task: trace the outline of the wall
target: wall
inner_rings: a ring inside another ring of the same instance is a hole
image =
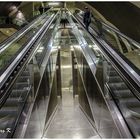
[[[29,19],[33,17],[33,2],[22,2],[22,4],[19,8],[20,11],[21,9],[21,13],[22,11],[24,15],[26,20],[31,20]]]
[[[140,13],[140,9],[131,3],[129,2],[88,2],[88,4],[92,6],[98,10],[104,17],[118,28],[119,28],[121,32],[122,32],[128,36],[139,42],[140,42],[140,19],[139,21]]]

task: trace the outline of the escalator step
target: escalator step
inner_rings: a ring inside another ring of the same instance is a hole
[[[121,82],[123,80],[118,76],[109,76],[109,82],[112,82],[110,83],[115,82]]]
[[[17,116],[18,110],[18,109],[14,107],[9,107],[11,108],[7,107],[3,107],[2,109],[1,107],[0,114],[0,119],[4,117],[13,117]]]
[[[140,106],[138,107],[133,107],[135,108],[129,107],[129,108],[132,112],[131,113],[132,115],[139,118],[140,120]]]
[[[126,89],[127,90],[115,90],[113,91],[117,97],[124,98],[129,98],[133,97],[133,95],[130,90]]]
[[[27,94],[28,90],[12,90],[12,92],[10,96],[10,97],[14,98],[15,97],[19,97],[19,96],[23,97]]]
[[[25,78],[29,79],[31,77],[28,75],[24,76],[22,75],[21,74],[19,78]]]
[[[1,123],[0,128],[1,129],[6,129],[6,127],[11,127],[14,120],[14,118],[6,117],[4,119],[0,119],[0,125]]]
[[[0,127],[1,133],[0,134],[0,138],[6,138],[8,134],[12,132],[13,122],[14,124],[14,119],[12,118],[13,119],[9,118],[4,118],[6,119],[8,119],[3,122],[0,121],[0,125],[1,123]]]
[[[109,70],[109,76],[118,76],[118,74],[115,70],[111,70],[110,72]]]
[[[114,82],[112,83],[108,83],[110,88],[114,90],[125,90],[126,89],[127,90],[128,89],[124,82],[120,82],[118,83]]]
[[[30,86],[29,85],[27,82],[19,82],[21,83],[16,83],[13,88],[14,89],[25,89]]]
[[[114,70],[113,66],[110,65],[112,64],[108,64],[107,66],[108,70]]]
[[[23,71],[21,75],[24,76],[29,76],[29,74],[30,76],[29,71]]]
[[[126,118],[126,122],[127,121],[129,125],[131,130],[132,130],[133,134],[135,134],[135,137],[136,135],[138,139],[140,136],[140,119],[134,116],[131,116],[131,118]]]
[[[124,99],[120,99],[120,103],[125,104],[128,108],[133,107],[131,108],[140,107],[140,102],[135,98],[130,98],[126,99],[122,98]]]
[[[115,71],[117,73],[115,70],[115,69],[112,65],[108,64],[107,67],[108,71]]]
[[[18,106],[21,102],[22,101],[21,97],[17,98],[11,98],[7,99],[4,105],[5,106]]]
[[[23,82],[28,82],[29,78],[30,77],[24,76],[21,77],[21,75],[17,80],[17,82],[20,82],[18,83]]]

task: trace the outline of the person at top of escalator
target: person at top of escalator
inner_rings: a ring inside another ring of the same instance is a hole
[[[83,22],[87,30],[88,30],[88,28],[91,22],[91,13],[89,9],[87,8],[89,7],[85,7],[85,11],[83,17]]]
[[[65,9],[61,11],[61,23],[65,29],[65,27],[67,22],[66,15],[66,10]]]
[[[39,9],[38,9],[41,15],[42,14],[43,14],[44,9],[42,5],[40,5]]]

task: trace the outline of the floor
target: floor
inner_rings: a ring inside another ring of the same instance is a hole
[[[95,137],[96,138],[100,138],[97,134],[93,127],[90,124],[87,119],[84,115],[82,111],[81,111],[79,107],[77,98],[74,99],[76,100],[71,100],[72,98],[70,97],[72,97],[71,93],[67,91],[63,91],[63,95],[62,101],[60,100],[58,109],[57,110],[56,114],[55,114],[53,119],[49,127],[46,132],[45,137],[48,138],[91,138]],[[66,100],[69,100],[68,104],[67,104]]]
[[[84,114],[79,107],[78,98],[78,97],[73,98],[72,85],[71,83],[72,79],[71,57],[70,47],[68,46],[63,46],[62,44],[61,49],[61,60],[62,68],[61,66],[62,85],[62,100],[61,98],[57,99],[59,100],[58,108],[50,124],[45,133],[44,137],[47,138],[100,138],[95,130],[91,125],[87,119]],[[65,44],[64,41],[63,44]]]

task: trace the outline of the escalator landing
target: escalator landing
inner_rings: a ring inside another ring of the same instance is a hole
[[[71,92],[67,89],[66,88],[64,92],[63,90],[63,95],[62,101],[60,98],[59,101],[58,108],[54,116],[54,117],[51,122],[50,125],[46,131],[44,137],[47,138],[100,138],[97,133],[91,125],[79,107],[78,98],[79,97],[75,97],[74,100]]]

